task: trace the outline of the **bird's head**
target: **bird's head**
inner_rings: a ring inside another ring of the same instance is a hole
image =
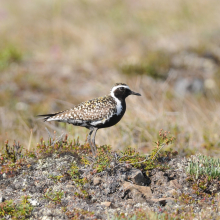
[[[115,97],[119,99],[119,100],[123,100],[124,99],[128,96],[130,95],[134,95],[141,96],[141,94],[135,92],[130,89],[129,86],[125,85],[127,84],[121,83],[116,83],[112,89],[111,90],[110,95],[113,97]]]

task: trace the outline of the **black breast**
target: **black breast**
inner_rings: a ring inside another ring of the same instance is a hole
[[[102,128],[110,127],[116,124],[120,121],[124,114],[126,110],[126,105],[125,101],[123,102],[122,103],[122,109],[123,109],[120,115],[115,114],[110,118],[108,119],[110,120],[106,120],[104,124],[102,123],[98,124],[95,126],[93,127]]]

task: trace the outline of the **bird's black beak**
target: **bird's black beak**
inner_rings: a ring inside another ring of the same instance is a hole
[[[131,91],[130,95],[135,95],[140,96],[142,95],[133,91]]]

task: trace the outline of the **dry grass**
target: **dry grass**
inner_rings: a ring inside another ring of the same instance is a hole
[[[220,114],[219,90],[216,86],[209,95],[200,97],[189,95],[183,98],[174,96],[172,84],[169,77],[164,81],[157,81],[145,75],[122,75],[119,67],[127,63],[139,62],[155,51],[162,50],[172,54],[191,47],[201,50],[201,48],[210,48],[216,51],[219,40],[218,35],[220,28],[220,17],[219,10],[220,4],[218,0],[172,1],[104,1],[97,0],[93,1],[30,1],[24,0],[17,2],[9,0],[0,2],[1,36],[0,49],[6,51],[12,47],[19,51],[19,59],[14,61],[7,58],[0,70],[0,140],[1,146],[7,138],[11,141],[16,140],[26,147],[34,147],[42,135],[45,139],[49,136],[44,128],[46,125],[51,131],[56,130],[58,135],[66,131],[71,138],[80,137],[81,142],[85,141],[87,133],[86,129],[63,124],[51,123],[45,123],[36,119],[36,115],[65,109],[84,100],[107,94],[115,82],[126,82],[133,90],[141,93],[143,97],[128,97],[127,102],[127,111],[122,121],[116,126],[98,131],[97,138],[97,145],[109,144],[117,148],[128,146],[140,148],[144,152],[150,151],[160,129],[168,130],[176,136],[177,140],[173,148],[184,154],[189,154],[199,151],[207,154],[218,155],[219,150],[220,128],[219,124]]]

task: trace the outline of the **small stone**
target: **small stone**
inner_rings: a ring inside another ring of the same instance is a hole
[[[3,179],[6,179],[7,177],[6,173],[3,173],[2,175]]]
[[[142,206],[140,203],[138,203],[133,206],[138,208]]]
[[[173,206],[175,203],[176,205],[176,200],[172,198],[168,198],[170,199],[166,199],[166,203],[167,201],[166,205]]]
[[[39,203],[38,204],[37,200],[33,200],[29,199],[30,204],[33,206],[37,206]]]
[[[150,187],[145,186],[141,186],[133,184],[129,182],[124,182],[123,187],[123,188],[126,192],[128,190],[133,191],[131,190],[135,189],[142,193],[145,198],[148,199],[146,198],[151,198],[152,196],[152,192],[150,188]]]
[[[126,210],[131,210],[132,207],[129,203],[126,207]]]
[[[119,177],[122,182],[126,180],[126,176],[127,175],[123,174]]]
[[[152,197],[152,192],[150,188],[150,187],[145,186],[142,186],[138,187],[138,189],[145,197],[146,198]]]
[[[42,220],[51,220],[53,218],[48,216],[44,216],[43,215]]]
[[[126,202],[128,204],[130,204],[133,205],[137,203],[132,199],[127,199]]]
[[[89,188],[90,186],[90,184],[89,183],[85,183],[84,186],[84,188]]]
[[[101,182],[101,178],[99,177],[95,177],[94,176],[93,181],[94,186],[99,185]]]
[[[132,189],[131,194],[132,192],[132,197],[136,203],[137,202],[141,203],[145,202],[145,200],[142,196],[142,193],[136,189]]]
[[[110,207],[111,206],[111,202],[105,201],[106,202],[102,202],[101,205],[106,207]]]
[[[166,192],[166,196],[170,196],[173,197],[175,193],[176,195],[177,191],[175,189],[171,189],[173,190],[170,190]]]
[[[66,185],[66,189],[67,188],[71,190],[74,190],[75,188],[75,186],[71,185]]]
[[[116,162],[111,162],[110,165],[111,168],[114,168],[116,164],[114,163]]]
[[[108,186],[107,182],[106,184],[105,182],[103,185],[104,188],[107,188]]]
[[[0,203],[4,202],[6,200],[0,193]]]
[[[147,183],[147,181],[145,177],[144,177],[142,172],[140,170],[136,169],[132,169],[128,172],[131,174],[128,175],[128,179],[130,179],[134,184],[139,185],[143,185]]]
[[[43,210],[43,215],[46,216],[51,216],[53,213],[54,212],[50,209],[45,208],[44,212]]]
[[[92,196],[91,202],[94,203],[98,200],[97,199],[93,197]]]
[[[175,189],[181,189],[182,187],[178,182],[176,178],[175,180],[171,180],[170,183],[170,187],[174,188]]]
[[[156,203],[157,201],[160,205],[165,206],[167,202],[175,202],[175,199],[173,198],[168,197],[166,198],[152,199],[151,200],[151,201]]]
[[[175,174],[173,173],[172,172],[169,176],[169,178],[174,178]]]

